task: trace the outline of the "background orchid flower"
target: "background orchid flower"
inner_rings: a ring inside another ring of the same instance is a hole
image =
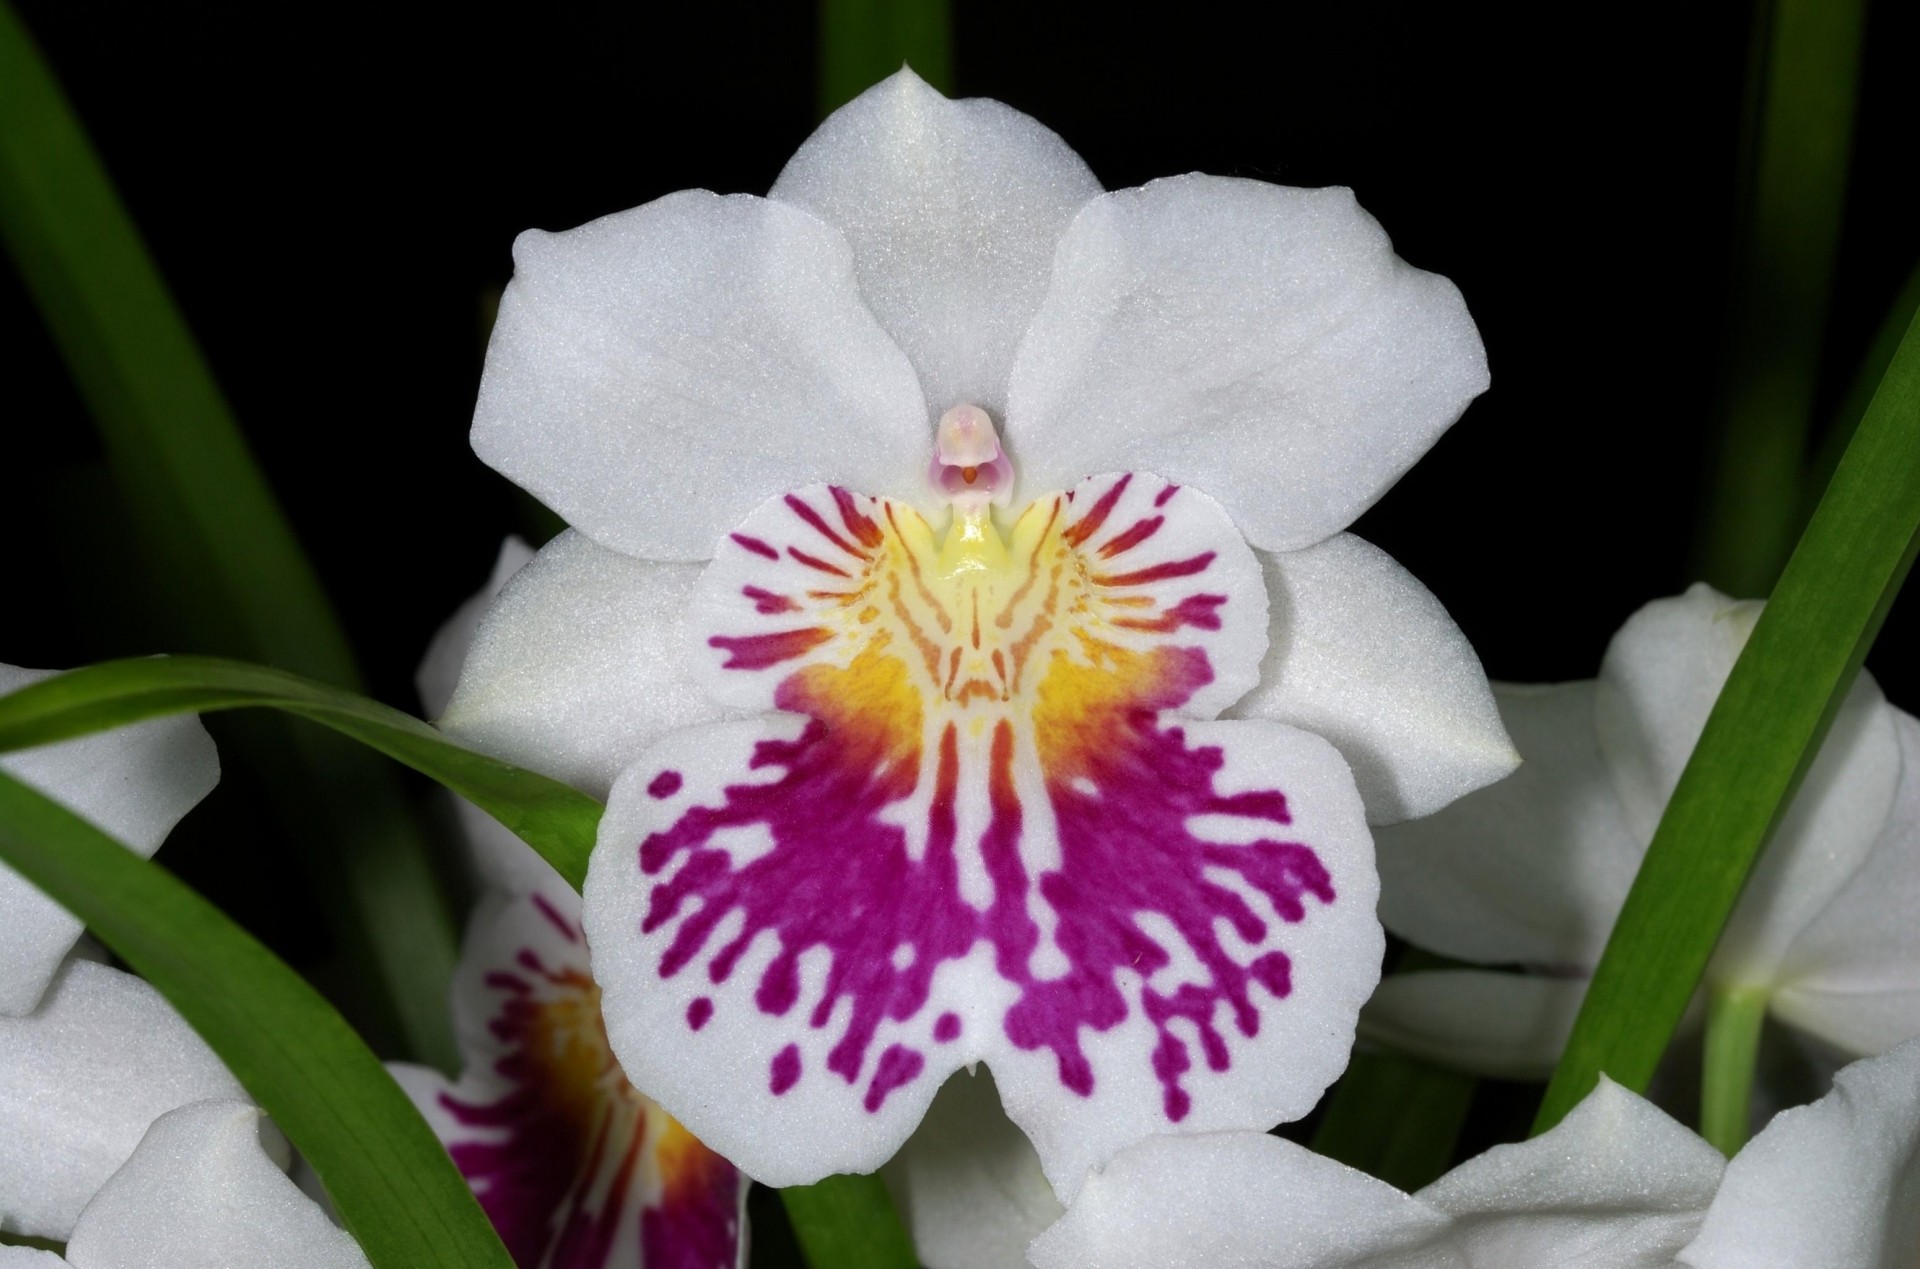
[[[131,1156],[157,1118],[181,1106],[207,1099],[244,1100],[246,1095],[222,1063],[154,988],[135,976],[77,957],[64,964],[36,1010],[21,1018],[0,1017],[0,1231],[65,1242],[91,1200]]]
[[[1175,1269],[1229,1264],[1267,1269],[1423,1269],[1541,1269],[1570,1265],[1631,1269],[1684,1265],[1697,1269],[1892,1269],[1909,1264],[1920,1239],[1920,1041],[1856,1064],[1839,1073],[1832,1093],[1811,1106],[1785,1111],[1729,1163],[1714,1148],[1643,1099],[1606,1079],[1552,1131],[1524,1143],[1494,1147],[1412,1195],[1278,1137],[1248,1133],[1155,1138],[1125,1152],[1086,1185],[1063,1219],[1033,1243],[1029,1258],[1038,1269]]]
[[[465,1069],[457,1082],[422,1067],[394,1066],[395,1074],[452,1154],[518,1265],[589,1269],[731,1269],[744,1264],[746,1178],[729,1162],[712,1152],[628,1082],[608,1047],[578,919],[579,897],[562,883],[520,894],[488,896],[471,924],[452,992]]]
[[[205,1266],[211,1269],[369,1269],[369,1262],[351,1236],[333,1224],[322,1209],[296,1187],[262,1145],[263,1130],[276,1145],[280,1140],[255,1107],[243,1101],[205,1100],[184,1105],[155,1119],[129,1158],[94,1193],[77,1220],[63,1255],[25,1248],[0,1246],[0,1269],[170,1269],[174,1266]]]
[[[1516,774],[1425,819],[1378,832],[1384,924],[1421,946],[1472,962],[1524,966],[1529,974],[1447,969],[1396,976],[1385,981],[1364,1014],[1364,1034],[1433,1059],[1485,1074],[1536,1078],[1549,1072],[1673,785],[1761,608],[1697,585],[1681,596],[1649,603],[1625,624],[1609,646],[1598,680],[1541,686],[1495,686],[1502,714],[1527,762]],[[1920,721],[1888,704],[1871,676],[1863,671],[1740,898],[1704,980],[1718,991],[1762,994],[1778,1019],[1856,1055],[1879,1053],[1920,1031]]]
[[[198,718],[188,716],[157,720],[39,748],[0,755],[0,769],[68,807],[144,857],[152,856],[178,821],[214,787],[219,775],[218,755]],[[22,1016],[32,1011],[82,932],[82,922],[0,862],[0,1016]],[[0,665],[0,695],[57,673]]]
[[[797,153],[767,199],[683,192],[561,235],[524,234],[491,345],[473,432],[476,451],[575,525],[514,578],[485,620],[443,724],[455,736],[610,797],[584,913],[613,1046],[631,1077],[756,1178],[783,1185],[881,1164],[901,1144],[949,1073],[983,1058],[1062,1192],[1117,1148],[1152,1131],[1267,1125],[1305,1112],[1345,1062],[1352,1016],[1378,973],[1366,822],[1422,813],[1505,773],[1515,761],[1470,648],[1434,599],[1379,551],[1339,532],[1431,444],[1487,382],[1480,341],[1452,284],[1404,265],[1350,195],[1190,175],[1108,195],[1052,132],[995,102],[950,102],[904,71],[834,115]]]

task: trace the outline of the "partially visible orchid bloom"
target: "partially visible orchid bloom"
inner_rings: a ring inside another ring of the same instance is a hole
[[[1413,943],[1471,962],[1524,966],[1529,974],[1470,969],[1422,972],[1387,978],[1363,1015],[1362,1035],[1475,1073],[1533,1079],[1550,1073],[1623,899],[1707,715],[1762,607],[1697,585],[1681,596],[1648,604],[1629,620],[1610,644],[1599,679],[1547,686],[1495,686],[1502,714],[1527,762],[1516,774],[1427,818],[1378,833],[1384,924]],[[1920,723],[1886,702],[1872,677],[1863,671],[1747,884],[1704,978],[1709,987],[1766,994],[1774,1017],[1851,1055],[1878,1054],[1920,1032]]]
[[[1604,1079],[1557,1128],[1531,1141],[1493,1148],[1413,1195],[1279,1138],[1253,1132],[1155,1138],[1125,1152],[1086,1185],[1063,1219],[1034,1242],[1028,1256],[1037,1269],[1450,1269],[1663,1269],[1908,1269],[1920,1253],[1920,1041],[1842,1070],[1831,1093],[1816,1104],[1783,1112],[1728,1164],[1715,1149],[1644,1100]]]
[[[279,1146],[279,1137],[254,1106],[243,1101],[206,1099],[170,1111],[154,1120],[128,1159],[94,1193],[74,1224],[64,1255],[18,1247],[0,1247],[0,1269],[185,1269],[370,1269],[370,1263],[350,1235],[334,1225],[320,1207],[298,1189],[263,1145],[263,1138]]]
[[[517,1265],[532,1269],[733,1269],[744,1264],[746,1178],[630,1085],[608,1047],[573,890],[558,883],[520,895],[489,895],[470,927],[453,987],[455,1019],[466,1068],[457,1083],[419,1066],[392,1068],[470,1183]]]
[[[78,814],[143,857],[151,857],[181,818],[215,786],[219,772],[218,756],[208,735],[195,716],[156,720],[59,743],[0,756],[0,769]],[[82,932],[82,922],[0,862],[0,1018],[22,1016],[32,1012]],[[58,673],[0,665],[0,695],[12,692]]]
[[[442,725],[457,737],[610,798],[586,891],[585,920],[613,1047],[630,1076],[755,1178],[782,1185],[879,1166],[904,1142],[948,1074],[983,1059],[1062,1195],[1118,1148],[1153,1132],[1266,1126],[1305,1113],[1343,1065],[1382,952],[1367,824],[1430,812],[1515,763],[1473,652],[1435,599],[1383,553],[1340,531],[1409,467],[1488,382],[1480,340],[1453,285],[1403,264],[1349,193],[1189,175],[1107,195],[1063,141],[994,101],[948,101],[904,70],[839,111],[803,145],[766,199],[685,191],[561,234],[523,234],[490,348],[473,430],[475,451],[573,523],[513,580],[485,620]]]

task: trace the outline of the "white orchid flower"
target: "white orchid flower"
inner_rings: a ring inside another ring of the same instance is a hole
[[[486,618],[442,723],[452,735],[611,798],[586,890],[585,920],[612,1044],[631,1079],[752,1176],[779,1185],[880,1166],[904,1141],[949,1073],[983,1059],[1062,1194],[1119,1148],[1154,1131],[1264,1126],[1304,1113],[1342,1067],[1382,950],[1367,824],[1426,812],[1507,772],[1515,760],[1470,647],[1430,594],[1376,549],[1343,533],[1487,384],[1479,337],[1454,286],[1402,263],[1349,193],[1189,175],[1107,195],[1059,137],[997,102],[947,100],[904,71],[838,112],[800,149],[766,199],[685,191],[563,234],[523,234],[488,356],[472,437],[478,453],[573,523],[512,581]]]
[[[1605,1080],[1553,1130],[1524,1143],[1495,1147],[1412,1195],[1280,1138],[1250,1132],[1155,1138],[1121,1154],[1029,1250],[1037,1269],[1213,1269],[1224,1264],[1257,1269],[1653,1269],[1682,1265],[1697,1269],[1905,1269],[1920,1249],[1920,1041],[1845,1069],[1820,1103],[1784,1112],[1728,1164],[1714,1148],[1643,1099]]]
[[[64,1253],[0,1246],[0,1269],[260,1269],[371,1269],[360,1247],[290,1180],[262,1143],[283,1144],[255,1107],[243,1101],[207,1100],[187,1104],[155,1118],[130,1156],[95,1192],[76,1221]]]
[[[238,1100],[246,1096],[224,1065],[157,992],[138,977],[77,957],[63,965],[37,1008],[23,1018],[0,1018],[0,1231],[60,1241],[67,1241],[87,1204],[131,1155],[158,1116],[204,1099]]]
[[[37,748],[0,755],[0,770],[70,809],[144,858],[154,854],[179,820],[213,788],[219,776],[218,753],[197,718],[186,716],[155,720]],[[0,862],[0,1018],[31,1013],[83,931],[83,923],[5,864]],[[0,665],[0,696],[58,673]]]
[[[1363,1015],[1362,1034],[1442,1063],[1489,1075],[1538,1079],[1551,1071],[1633,876],[1704,721],[1762,607],[1697,585],[1683,595],[1648,604],[1611,641],[1598,681],[1494,689],[1503,717],[1527,762],[1516,774],[1425,819],[1377,833],[1384,924],[1420,946],[1472,962],[1529,967],[1537,973],[1443,970],[1389,977]],[[1821,751],[1748,881],[1704,978],[1710,990],[1762,1002],[1777,1019],[1855,1055],[1881,1053],[1920,1032],[1920,733],[1920,721],[1888,704],[1870,675],[1860,674]]]
[[[558,882],[514,896],[489,895],[469,928],[452,993],[465,1070],[457,1083],[421,1067],[394,1066],[394,1073],[453,1156],[516,1263],[591,1269],[733,1269],[744,1264],[746,1178],[730,1163],[708,1149],[627,1081],[609,1050],[579,920],[579,896]]]

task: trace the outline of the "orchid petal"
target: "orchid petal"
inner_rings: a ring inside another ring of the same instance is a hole
[[[588,875],[586,917],[614,1049],[631,1076],[717,1149],[769,1184],[804,1184],[834,1170],[873,1170],[899,1148],[950,1071],[987,1058],[1011,1116],[1030,1136],[1062,1196],[1117,1149],[1151,1132],[1265,1125],[1305,1112],[1345,1062],[1353,1017],[1376,978],[1382,947],[1365,816],[1343,760],[1320,738],[1272,722],[1194,722],[1246,690],[1264,649],[1266,617],[1256,561],[1211,499],[1139,474],[1101,477],[1028,506],[1008,535],[952,529],[943,545],[915,512],[897,503],[815,487],[766,505],[745,523],[703,579],[697,619],[709,630],[706,674],[730,703],[785,712],[674,733],[616,782]]]
[[[1717,981],[1746,986],[1770,982],[1789,943],[1861,866],[1887,818],[1900,775],[1900,750],[1891,711],[1871,677],[1862,673],[1843,704],[1813,764],[1751,874],[1715,953],[1709,975]],[[1597,731],[1630,828],[1642,842],[1649,839],[1722,686],[1760,613],[1760,603],[1732,601],[1700,583],[1681,596],[1647,604],[1616,633],[1603,663],[1595,713]]]
[[[767,495],[814,479],[903,491],[918,489],[931,423],[913,368],[872,317],[855,285],[853,256],[840,234],[804,211],[772,200],[686,190],[558,235],[529,230],[515,244],[516,273],[501,302],[476,406],[471,442],[479,456],[606,547],[656,560],[704,560],[724,533]]]
[[[506,582],[534,559],[536,551],[516,535],[504,538],[486,583],[456,609],[435,633],[414,678],[425,716],[433,719],[444,712],[452,698],[482,620]]]
[[[1661,1269],[1694,1234],[1726,1167],[1718,1151],[1651,1104],[1602,1076],[1598,1085],[1553,1131],[1527,1142],[1497,1146],[1463,1164],[1417,1193],[1416,1198],[1454,1217],[1454,1235],[1472,1265],[1605,1266],[1609,1269]]]
[[[965,401],[1002,413],[1016,346],[1042,300],[1056,245],[1078,208],[1102,190],[1084,163],[1056,134],[1027,116],[994,100],[948,100],[905,68],[837,111],[794,153],[769,197],[805,208],[846,234],[861,293],[882,325],[912,361],[933,414]]]
[[[579,919],[579,897],[562,883],[483,906],[469,931],[452,990],[465,1067],[457,1083],[420,1068],[396,1067],[398,1080],[447,1146],[517,1264],[565,1264],[576,1269],[630,1269],[667,1264],[729,1269],[744,1263],[746,1179],[629,1084],[608,1048]]]
[[[187,1103],[210,1098],[241,1099],[245,1095],[221,1062],[154,989],[136,977],[87,961],[71,961],[61,969],[36,1011],[22,1019],[0,1018],[0,1208],[7,1231],[64,1241],[89,1199],[133,1152],[155,1117]]]
[[[285,1175],[261,1146],[261,1113],[249,1103],[202,1100],[157,1117],[125,1164],[106,1181],[81,1215],[67,1248],[67,1259],[75,1269],[151,1269],[155,1266],[271,1266],[275,1269],[369,1269],[369,1262],[356,1243]]]
[[[437,725],[458,741],[604,797],[617,773],[661,736],[675,728],[729,716],[690,676],[685,614],[691,606],[700,574],[697,566],[652,563],[612,552],[576,531],[557,536],[504,585],[499,596],[480,622],[456,689]]]
[[[1391,975],[1385,978],[1360,1014],[1361,1038],[1445,1067],[1484,1077],[1514,1080],[1543,1080],[1552,1075],[1587,989],[1587,980],[1475,970],[1434,970]]]
[[[1064,1214],[1030,1141],[1007,1117],[990,1074],[958,1072],[941,1087],[919,1128],[887,1167],[886,1176],[898,1210],[911,1231],[919,1260],[928,1269],[1027,1269],[1026,1245]]]
[[[53,1252],[34,1248],[0,1245],[0,1269],[66,1269],[70,1263]]]
[[[1770,1008],[1780,1018],[1859,1054],[1881,1053],[1920,1033],[1920,889],[1920,720],[1895,709],[1892,714],[1901,754],[1901,777],[1891,813],[1865,862],[1833,899],[1798,935],[1784,957]]]
[[[1351,534],[1338,534],[1310,548],[1278,555],[1261,552],[1271,612],[1271,630],[1258,686],[1230,710],[1231,717],[1271,719],[1313,731],[1331,740],[1352,767],[1372,824],[1393,823],[1431,814],[1463,795],[1507,776],[1521,761],[1501,722],[1487,679],[1471,646],[1434,595],[1383,551]]]
[[[1307,190],[1194,174],[1100,196],[1082,209],[1060,242],[1049,290],[1014,361],[1006,432],[1026,490],[1066,486],[1090,471],[1121,467],[1151,470],[1219,497],[1253,545],[1277,552],[1305,548],[1343,528],[1384,493],[1488,385],[1484,350],[1456,287],[1397,260],[1383,231],[1345,189]]]
[[[1595,964],[1645,850],[1645,838],[1634,840],[1625,826],[1595,739],[1593,681],[1545,686],[1493,685],[1501,716],[1525,761],[1514,774],[1424,819],[1377,830],[1376,839],[1382,882],[1381,916],[1387,928],[1423,947],[1472,961],[1578,968]]]
[[[1678,1261],[1695,1269],[1764,1269],[1790,1264],[1795,1269],[1907,1269],[1920,1245],[1920,1041],[1911,1041],[1884,1055],[1852,1064],[1837,1075],[1832,1092],[1815,1104],[1782,1112],[1734,1158],[1696,1239],[1679,1254]]]
[[[1444,1241],[1450,1224],[1445,1214],[1380,1180],[1266,1133],[1236,1132],[1149,1139],[1119,1155],[1103,1172],[1090,1178],[1063,1218],[1034,1242],[1028,1256],[1037,1269],[1215,1269],[1221,1265],[1270,1269],[1471,1269],[1468,1261]]]
[[[153,855],[176,824],[215,786],[219,772],[218,752],[196,717],[180,717],[156,720],[0,757],[0,769],[77,813],[145,859]],[[0,862],[0,1016],[22,1016],[32,1011],[82,931],[82,923],[5,864]],[[0,665],[0,695],[58,673]]]

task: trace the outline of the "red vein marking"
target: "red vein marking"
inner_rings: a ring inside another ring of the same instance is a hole
[[[995,624],[1003,630],[1010,628],[1015,610],[1033,586],[1039,575],[1038,558],[1049,540],[1052,525],[1057,519],[1061,504],[1060,499],[1056,498],[1050,508],[1047,522],[1040,534],[1027,563],[1027,576],[995,618]]]
[[[972,625],[971,638],[972,646],[977,650],[981,645],[981,635],[979,617],[979,598],[978,589],[970,591],[972,600]]]
[[[751,552],[768,559],[777,561],[779,557],[778,552],[772,547],[761,539],[737,532],[733,532],[729,535],[734,542]]]
[[[853,495],[838,486],[830,486],[829,491],[836,503],[843,525],[861,542],[869,548],[878,546],[883,540],[883,532],[872,518],[859,511]]]
[[[581,932],[542,895],[536,892],[531,895],[532,903],[542,916],[562,934],[569,942],[577,944],[581,941]]]
[[[851,575],[841,569],[789,545],[787,552],[794,560],[808,567],[844,578],[851,579]]]
[[[741,594],[753,602],[757,612],[764,615],[800,611],[800,605],[790,597],[771,592],[757,586],[749,585],[742,587]]]
[[[1151,537],[1164,523],[1164,516],[1156,516],[1135,522],[1128,530],[1105,543],[1097,552],[1102,559],[1110,558],[1127,550]]]
[[[1118,627],[1161,633],[1171,633],[1185,625],[1208,630],[1217,630],[1222,627],[1218,609],[1227,602],[1227,596],[1215,594],[1198,594],[1186,597],[1175,607],[1154,618],[1117,617],[1112,623]]]
[[[1179,485],[1169,484],[1156,496],[1153,504],[1156,509],[1165,505],[1180,489]]]
[[[707,641],[708,645],[725,651],[729,658],[721,668],[753,670],[763,669],[801,656],[833,638],[831,630],[817,626],[760,635],[744,636],[713,635]]]
[[[937,644],[925,635],[906,607],[901,597],[900,581],[897,573],[889,572],[888,577],[888,596],[890,604],[923,659],[930,677],[937,681],[940,673],[940,650]]]
[[[950,650],[948,675],[943,686],[943,693],[951,699],[952,687],[958,672],[963,651],[957,646]]]
[[[1117,587],[1140,585],[1197,574],[1205,571],[1216,557],[1216,553],[1210,550],[1185,560],[1169,562],[1122,574],[1095,576],[1092,580],[1099,585]]]
[[[1070,545],[1078,548],[1101,528],[1131,481],[1132,473],[1126,473],[1109,488],[1084,517],[1066,530],[1063,535]]]
[[[857,559],[865,560],[866,556],[863,552],[834,531],[812,506],[795,494],[789,493],[783,498],[787,506],[817,532],[843,551]]]
[[[922,601],[932,609],[943,634],[952,632],[952,618],[945,608],[926,586],[916,553],[907,546],[894,520],[893,505],[887,502],[885,509],[889,524],[902,544],[916,590]],[[899,607],[896,587],[895,602]]]

